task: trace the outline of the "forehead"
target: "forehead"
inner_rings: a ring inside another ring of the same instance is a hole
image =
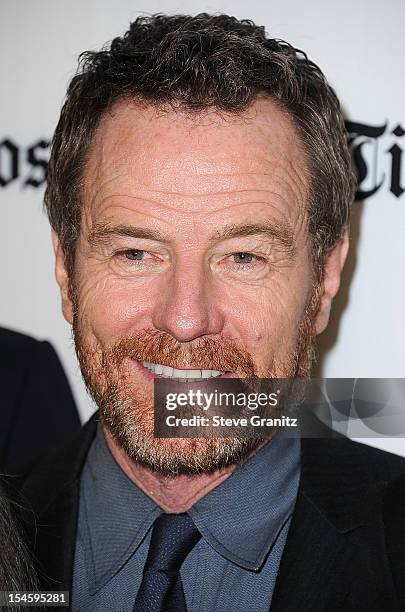
[[[160,108],[128,101],[120,101],[102,118],[89,151],[84,176],[84,204],[91,218],[126,201],[125,207],[135,207],[143,200],[171,207],[174,211],[199,213],[217,207],[255,202],[270,203],[278,211],[293,217],[301,214],[307,199],[308,171],[301,141],[289,116],[268,99],[258,99],[245,111],[236,115],[222,114],[213,110],[196,114],[174,109]]]

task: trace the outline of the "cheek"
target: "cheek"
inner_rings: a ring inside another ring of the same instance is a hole
[[[144,286],[141,291],[140,286],[134,286],[130,281],[117,278],[113,279],[107,274],[93,274],[82,278],[78,293],[79,309],[79,314],[81,322],[102,344],[109,343],[128,334],[133,330],[148,326],[150,307],[154,300],[152,287]]]
[[[299,325],[304,316],[310,289],[310,282],[305,282],[298,276],[293,275],[280,275],[265,287],[257,288],[249,293],[236,295],[232,297],[228,320],[233,321],[237,327],[242,340],[247,349],[260,361],[265,361],[276,355],[286,355],[295,349]]]

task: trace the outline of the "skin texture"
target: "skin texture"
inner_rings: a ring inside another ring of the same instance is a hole
[[[309,307],[314,288],[306,210],[309,180],[305,155],[291,120],[269,99],[258,99],[248,110],[239,116],[221,115],[211,110],[196,116],[177,110],[155,108],[122,100],[102,119],[89,153],[84,175],[82,224],[76,251],[74,278],[69,280],[57,235],[53,236],[56,258],[56,276],[61,289],[64,317],[73,325],[81,368],[103,414],[126,412],[119,436],[104,419],[106,438],[113,455],[125,473],[166,511],[182,512],[226,478],[242,460],[257,449],[257,444],[239,451],[230,465],[216,464],[201,473],[168,475],[132,452],[133,439],[125,446],[123,431],[137,418],[138,444],[150,444],[162,465],[177,454],[194,458],[209,452],[215,457],[224,440],[153,440],[152,377],[136,360],[145,360],[181,368],[205,368],[229,371],[231,376],[291,376],[301,372],[309,376],[311,361],[306,351],[297,359],[304,323],[310,321],[311,336],[321,332],[327,325],[332,300],[337,291],[348,246],[347,233],[326,257],[324,277],[317,293],[316,311]],[[238,253],[252,254],[241,259]]]

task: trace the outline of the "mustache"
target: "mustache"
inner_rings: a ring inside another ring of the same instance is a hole
[[[224,371],[235,373],[244,378],[257,378],[255,364],[249,352],[238,347],[234,341],[225,338],[217,339],[205,337],[199,338],[192,342],[180,343],[167,333],[152,329],[144,329],[119,340],[110,350],[110,358],[118,365],[126,358],[172,366],[181,369],[187,368]]]

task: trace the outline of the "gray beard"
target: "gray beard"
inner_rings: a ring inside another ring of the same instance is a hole
[[[243,462],[247,456],[266,442],[261,438],[154,438],[154,413],[151,399],[134,390],[133,382],[128,383],[123,365],[124,359],[134,354],[125,344],[108,350],[88,345],[81,333],[78,310],[76,302],[73,329],[75,346],[82,373],[89,392],[99,408],[101,421],[130,459],[163,476],[191,475],[210,473],[225,467]],[[317,293],[314,292],[299,328],[297,346],[287,363],[275,364],[268,376],[272,378],[309,378],[315,356],[315,346],[312,331],[313,313],[317,311]],[[162,333],[153,331],[150,339],[146,336],[146,342],[135,342],[136,358],[157,363],[162,363]],[[240,378],[254,375],[254,364],[248,353],[244,361],[242,352],[235,348],[229,349],[228,364],[237,364],[247,373]],[[218,370],[238,371],[233,367],[223,367],[226,351],[220,356],[214,342],[210,358]],[[176,341],[171,337],[167,339],[165,359],[179,350]],[[207,339],[207,351],[199,352],[194,349],[196,364],[202,365],[199,359],[203,353],[209,352],[211,340]],[[157,348],[153,348],[153,334],[157,337]]]

